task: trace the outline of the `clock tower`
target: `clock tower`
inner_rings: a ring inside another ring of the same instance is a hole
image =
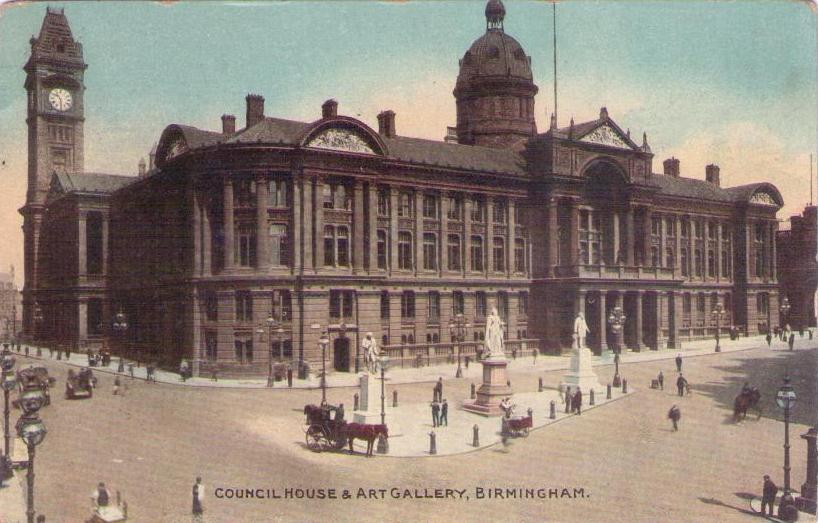
[[[28,143],[28,185],[25,205],[20,211],[24,218],[25,272],[23,328],[26,335],[34,334],[34,309],[37,299],[39,268],[39,241],[43,215],[51,178],[55,172],[82,172],[84,167],[84,142],[83,138],[84,108],[83,97],[84,87],[83,78],[86,67],[81,46],[73,37],[67,20],[62,9],[47,8],[39,35],[30,39],[31,54],[24,68],[26,75]]]

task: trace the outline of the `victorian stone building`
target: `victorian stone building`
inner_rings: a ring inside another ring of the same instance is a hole
[[[816,290],[818,290],[818,214],[816,206],[808,205],[800,215],[790,216],[790,229],[777,232],[778,272],[781,296],[787,297],[790,309],[786,314],[782,314],[781,324],[790,324],[793,328],[798,329],[816,326],[815,311]]]
[[[234,115],[223,115],[219,132],[174,123],[165,127],[151,162],[138,178],[82,173],[82,48],[72,39],[64,14],[49,10],[29,62],[30,192],[23,213],[26,218],[26,332],[34,336],[92,346],[106,340],[124,350],[138,350],[169,363],[192,358],[197,372],[266,373],[270,360],[321,365],[321,333],[327,331],[326,361],[336,371],[356,370],[360,363],[360,341],[369,331],[401,365],[448,360],[456,351],[447,325],[459,313],[470,322],[463,353],[473,353],[480,345],[484,319],[494,306],[505,321],[509,353],[556,352],[570,346],[572,317],[581,310],[587,316],[594,351],[680,348],[683,341],[715,334],[712,310],[720,303],[727,312],[719,326],[738,325],[752,334],[766,330],[778,305],[775,241],[780,194],[770,183],[721,188],[718,166],[710,165],[702,177],[681,177],[680,160],[668,159],[657,174],[646,135],[635,141],[602,108],[596,120],[559,127],[553,117],[544,133],[536,127],[531,59],[504,28],[505,9],[499,0],[487,3],[485,31],[462,57],[454,91],[458,122],[445,141],[401,137],[396,114],[388,109],[378,114],[378,130],[344,114],[334,99],[324,102],[311,121],[294,121],[265,115],[263,96],[248,94],[243,128]],[[627,315],[624,331],[615,336],[606,320],[616,306]],[[118,311],[127,319],[127,330],[110,328]]]

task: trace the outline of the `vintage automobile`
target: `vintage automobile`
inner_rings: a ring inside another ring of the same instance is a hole
[[[41,390],[45,398],[45,406],[50,405],[50,396],[49,389],[56,381],[56,379],[48,376],[48,370],[44,367],[34,367],[30,367],[21,369],[17,371],[17,381],[20,394],[33,390]],[[14,406],[19,408],[19,400],[14,400]]]
[[[92,398],[93,394],[93,389],[95,388],[97,380],[93,375],[93,371],[89,368],[83,368],[76,374],[73,369],[69,369],[66,385],[65,394],[67,399],[74,399],[80,397]]]

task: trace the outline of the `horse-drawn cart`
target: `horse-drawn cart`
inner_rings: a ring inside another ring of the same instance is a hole
[[[74,399],[78,397],[83,397],[92,398],[97,379],[93,375],[92,369],[87,368],[83,368],[76,374],[73,369],[69,369],[66,384],[65,394],[67,399]]]
[[[533,420],[531,416],[514,416],[510,417],[503,417],[501,431],[503,435],[518,437],[518,436],[525,437],[529,435],[530,430],[533,426]]]
[[[303,408],[306,419],[305,435],[307,448],[315,452],[330,450],[339,450],[344,447],[346,440],[344,428],[347,422],[343,420],[342,411],[335,406],[327,405],[318,406],[314,405],[307,405]]]
[[[20,394],[34,390],[41,390],[45,399],[44,405],[50,405],[50,396],[49,389],[56,381],[56,379],[48,375],[48,370],[44,367],[32,367],[24,368],[17,371],[17,380]],[[13,403],[15,407],[18,407],[19,400],[15,400]]]

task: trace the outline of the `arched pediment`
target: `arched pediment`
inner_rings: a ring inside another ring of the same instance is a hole
[[[156,162],[157,166],[161,167],[169,161],[185,153],[190,149],[183,130],[179,125],[169,125],[163,132],[156,151]]]
[[[767,183],[762,183],[752,193],[749,198],[749,203],[753,204],[770,206],[775,207],[781,207],[784,205],[783,198],[778,190],[774,185]]]
[[[309,127],[300,141],[301,147],[335,151],[358,154],[379,155],[386,155],[386,146],[376,132],[361,122],[352,118],[340,117],[320,120]]]

